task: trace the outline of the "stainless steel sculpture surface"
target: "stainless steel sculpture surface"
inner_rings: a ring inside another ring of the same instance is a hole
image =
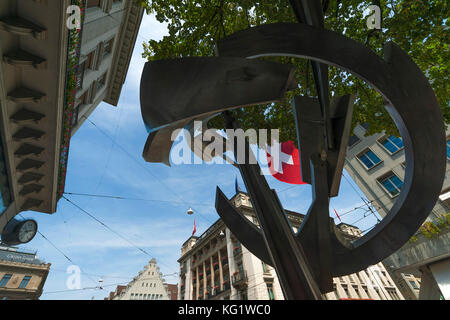
[[[223,39],[217,45],[217,57],[187,58],[146,62],[141,81],[141,108],[144,121],[150,132],[143,155],[147,161],[169,163],[172,130],[182,127],[191,128],[194,120],[206,121],[215,115],[222,114],[229,128],[240,127],[228,111],[233,108],[279,100],[286,91],[296,87],[293,77],[293,67],[255,59],[266,56],[292,56],[311,60],[319,98],[295,97],[292,102],[296,123],[301,158],[302,180],[313,185],[313,201],[299,230],[294,234],[275,191],[270,189],[257,164],[238,164],[261,227],[257,228],[237,211],[218,187],[216,195],[216,210],[227,226],[243,245],[263,261],[274,266],[287,299],[321,299],[321,294],[332,290],[332,277],[356,272],[387,257],[407,242],[425,220],[438,198],[444,178],[446,161],[444,121],[435,95],[425,76],[409,56],[393,43],[385,44],[383,59],[362,44],[335,32],[323,29],[323,15],[319,0],[292,0],[291,4],[300,23],[281,23],[264,25],[243,30]],[[329,219],[329,199],[338,193],[349,136],[353,107],[353,97],[349,95],[330,99],[328,84],[328,65],[332,65],[352,73],[367,82],[385,98],[387,107],[404,140],[407,165],[403,187],[397,201],[386,217],[368,233],[352,243],[348,242]]]

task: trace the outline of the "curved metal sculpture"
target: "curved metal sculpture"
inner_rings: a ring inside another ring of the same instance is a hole
[[[284,23],[265,25],[238,32],[220,41],[217,46],[217,57],[203,58],[188,58],[147,62],[141,81],[141,106],[144,120],[151,133],[144,150],[144,159],[168,163],[171,142],[170,137],[171,129],[190,126],[193,120],[207,118],[222,112],[229,128],[239,128],[227,109],[278,100],[290,89],[295,88],[292,66],[251,59],[266,56],[292,56],[312,60],[319,98],[295,97],[292,104],[296,120],[303,179],[313,185],[313,202],[298,232],[294,234],[276,193],[270,189],[257,164],[238,164],[262,229],[257,228],[240,214],[218,188],[216,196],[216,209],[232,233],[257,257],[276,268],[286,299],[321,299],[321,294],[332,290],[332,277],[356,272],[380,261],[399,249],[416,231],[425,220],[435,203],[440,192],[445,173],[445,135],[443,118],[436,98],[426,78],[409,56],[393,43],[385,44],[383,59],[361,44],[349,38],[323,28],[323,19],[315,6],[321,1],[291,1],[299,20],[306,23]],[[404,141],[407,165],[403,187],[397,201],[386,217],[368,233],[353,243],[346,241],[329,219],[329,198],[338,194],[350,129],[353,104],[353,96],[337,97],[330,102],[328,90],[327,65],[332,65],[350,72],[368,83],[383,96],[388,103],[387,109],[396,123]],[[301,4],[305,2],[313,4],[307,11]]]

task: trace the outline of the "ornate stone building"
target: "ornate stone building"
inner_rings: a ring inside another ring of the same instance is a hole
[[[179,292],[178,296],[180,300],[226,299],[237,300],[280,300],[284,298],[275,270],[258,259],[241,244],[224,224],[220,218],[199,237],[192,236],[183,244],[181,249],[179,286]],[[403,296],[398,289],[382,264],[378,263],[361,272],[333,279],[335,291],[324,295],[327,300],[361,299],[386,300],[403,300]],[[233,197],[231,201],[246,218],[258,225],[257,219],[247,194],[240,192]],[[356,239],[361,235],[361,231],[354,227],[343,223],[336,226],[351,239]],[[295,232],[300,225],[305,215],[287,210],[288,218]]]
[[[14,216],[22,211],[32,210],[45,213],[54,213],[59,199],[64,191],[70,137],[77,131],[83,122],[102,101],[116,106],[125,78],[143,14],[143,8],[133,0],[3,0],[0,3],[0,233]],[[78,19],[74,6],[82,9]],[[81,22],[79,32],[75,23],[77,19]]]
[[[402,292],[406,299],[439,299],[445,295],[448,300],[450,296],[450,290],[440,292],[445,289],[450,278],[450,231],[449,227],[450,215],[450,127],[446,130],[447,140],[447,168],[441,194],[427,220],[425,228],[433,228],[432,233],[425,235],[419,230],[413,239],[404,245],[400,250],[383,261],[386,267]],[[358,124],[355,128],[348,147],[345,168],[352,178],[381,216],[385,217],[387,213],[395,203],[399,196],[404,182],[407,165],[404,146],[402,138],[391,136],[381,133],[365,136],[367,127]],[[421,280],[424,274],[426,281]]]
[[[4,247],[0,246],[0,300],[36,300],[41,296],[45,282],[47,278],[50,268],[50,263],[44,263],[38,259],[35,252],[29,252],[10,247]]]
[[[118,286],[115,292],[111,292],[108,300],[172,300],[172,295],[173,287],[171,291],[168,286],[174,286],[166,283],[154,257],[149,262],[127,286]]]

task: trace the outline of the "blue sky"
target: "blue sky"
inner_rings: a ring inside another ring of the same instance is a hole
[[[194,218],[199,236],[219,217],[214,209],[215,191],[217,184],[230,197],[234,195],[234,179],[237,174],[242,189],[244,185],[237,169],[230,165],[183,165],[170,167],[160,164],[146,163],[141,156],[147,134],[140,114],[139,95],[139,82],[145,60],[141,57],[142,42],[151,39],[160,40],[166,32],[165,26],[150,16],[144,16],[118,107],[117,108],[102,102],[89,118],[96,126],[86,121],[71,140],[65,192],[111,195],[152,200],[161,200],[169,202],[128,200],[67,195],[69,199],[149,254],[144,253],[82,212],[64,199],[59,200],[57,212],[52,215],[30,212],[23,213],[23,217],[32,217],[38,221],[40,232],[77,265],[81,268],[81,288],[96,287],[98,279],[102,278],[104,289],[67,290],[66,282],[69,276],[66,272],[71,263],[45,239],[39,235],[24,247],[38,250],[38,257],[52,265],[41,299],[102,299],[120,283],[124,284],[131,280],[152,257],[156,258],[162,272],[167,275],[179,271],[177,260],[180,256],[181,245],[191,235]],[[311,189],[309,185],[293,186],[266,176],[271,187],[276,189],[285,208],[305,214],[311,202]],[[332,205],[340,214],[363,204],[360,197],[347,180],[342,179],[339,197],[332,199]],[[363,211],[357,210],[342,217],[343,222],[352,223],[363,217]],[[375,224],[376,218],[369,216],[355,224],[363,230]],[[177,276],[166,276],[167,283],[178,283]],[[195,209],[194,215],[189,216],[185,213],[190,206]],[[358,192],[362,194],[353,182],[351,182]]]

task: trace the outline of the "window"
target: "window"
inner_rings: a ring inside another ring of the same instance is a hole
[[[350,298],[349,290],[348,289],[347,285],[343,285],[342,287],[346,295],[346,298]]]
[[[88,88],[82,95],[80,98],[80,105],[87,104],[88,104],[88,100],[89,90]]]
[[[449,159],[450,161],[450,139],[448,140],[447,141],[447,159]]]
[[[362,286],[363,289],[366,295],[366,296],[370,298],[370,296],[368,290],[366,286]]]
[[[400,192],[403,183],[402,180],[392,173],[391,173],[385,177],[378,180],[381,185],[387,190],[392,197],[397,196]]]
[[[352,135],[351,137],[350,135],[349,142],[348,146],[351,147],[355,145],[356,144],[362,140],[360,139],[359,138],[359,137],[355,135]]]
[[[143,300],[146,300],[147,298],[147,294],[144,294],[143,296]]]
[[[275,300],[273,289],[273,284],[271,283],[266,283],[268,295],[269,296],[269,300]]]
[[[105,85],[106,81],[106,71],[97,81],[97,91],[99,90]],[[153,276],[153,271],[152,274]]]
[[[268,273],[270,272],[269,267],[266,263],[262,262],[262,266],[263,270],[264,273]]]
[[[340,300],[340,297],[336,287],[336,284],[334,284],[334,292],[336,299],[336,300]]]
[[[382,296],[378,287],[374,287],[374,289],[376,292],[380,300],[381,298],[382,300]]]
[[[401,138],[393,136],[389,136],[389,137],[384,138],[379,141],[383,146],[386,150],[387,150],[392,154],[393,154],[404,148],[403,140]]]
[[[359,299],[362,299],[362,297],[359,290],[358,286],[353,286],[353,288],[357,295]]]
[[[71,122],[73,128],[78,122],[78,120],[79,108],[80,104],[78,104],[74,109],[72,115],[72,117]]]
[[[86,61],[83,62],[77,66],[77,81],[76,86],[77,84],[77,90],[82,88],[82,86],[84,74],[85,69],[86,65]]]
[[[86,67],[92,70],[94,69],[95,52],[95,50],[93,50],[87,55],[87,59],[85,61],[85,67]]]
[[[9,280],[11,279],[12,275],[13,274],[5,274],[1,280],[0,281],[0,287],[5,287]]]
[[[371,150],[370,149],[366,149],[365,151],[357,156],[360,161],[364,164],[367,169],[371,169],[372,168],[381,162],[380,158]]]
[[[24,276],[24,277],[21,282],[19,286],[19,288],[26,288],[26,287],[28,284],[31,278],[31,276]]]
[[[114,37],[113,39],[109,39],[111,40],[105,42],[103,52],[103,58],[110,54],[112,51],[114,41]]]
[[[361,284],[365,282],[363,281],[361,275],[358,273],[356,273],[358,279]]]
[[[132,301],[134,298],[134,293],[131,293],[130,298]]]
[[[388,289],[387,290],[387,291],[392,299],[395,300],[400,300],[400,298],[397,293],[396,290]]]
[[[409,282],[414,289],[419,289],[419,287],[415,281],[411,280]]]

